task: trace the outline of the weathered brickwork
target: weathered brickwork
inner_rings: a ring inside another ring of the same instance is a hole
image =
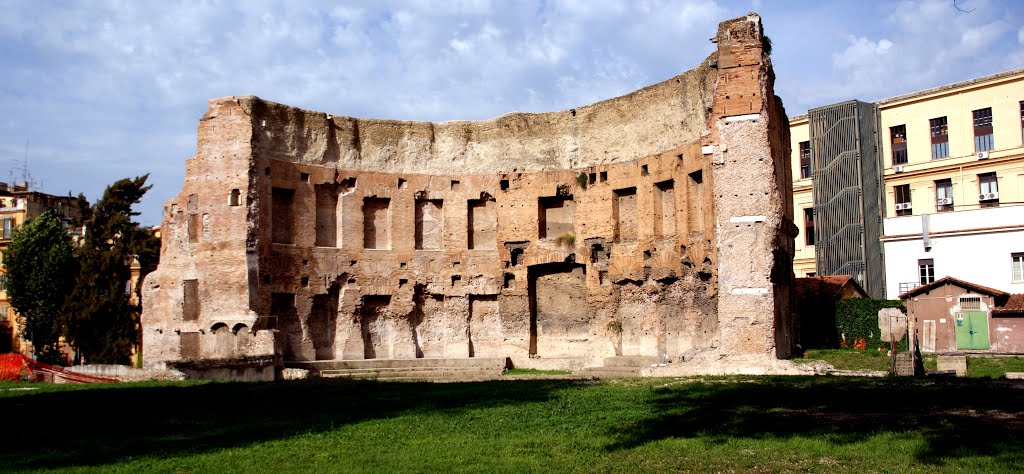
[[[763,52],[760,18],[753,15],[720,24],[717,53],[693,70],[625,96],[567,111],[538,114],[510,114],[489,121],[431,123],[360,119],[303,110],[246,96],[213,99],[200,124],[198,154],[189,160],[183,190],[166,205],[161,265],[144,283],[144,362],[152,367],[185,359],[230,359],[272,356],[283,362],[334,359],[508,357],[519,367],[581,367],[615,355],[659,356],[678,361],[697,353],[772,359],[788,355],[794,331],[789,308],[793,232],[785,114],[773,93],[771,66]]]

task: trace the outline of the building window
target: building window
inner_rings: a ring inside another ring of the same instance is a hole
[[[980,296],[960,296],[959,301],[960,311],[979,311],[982,309]]]
[[[0,305],[0,322],[6,322],[10,320],[10,307],[7,305]]]
[[[890,133],[892,153],[892,164],[895,165],[906,164],[908,161],[906,137],[906,130],[905,125],[897,125],[899,126],[890,127]]]
[[[919,283],[922,285],[926,285],[935,281],[935,276],[934,263],[933,259],[918,259],[919,275]]]
[[[975,110],[972,112],[973,118],[975,150],[977,152],[994,150],[992,114],[991,108]]]
[[[0,291],[6,292],[7,290],[7,276],[7,274],[0,275]]]
[[[800,170],[802,179],[811,177],[812,172],[811,161],[810,141],[799,142]]]
[[[1024,282],[1024,253],[1011,253],[1012,281],[1015,283],[1019,283]]]
[[[978,174],[979,186],[979,202],[981,203],[981,207],[997,207],[999,203],[998,184],[997,176],[995,172]]]
[[[1021,122],[1022,142],[1023,144],[1024,142],[1024,101],[1020,101]]]
[[[6,218],[8,219],[3,219],[3,223],[2,238],[5,239],[11,239],[13,235],[14,223],[14,219],[10,218]]]
[[[913,214],[912,210],[910,184],[900,185],[894,186],[895,203],[896,216],[904,216]]]
[[[816,277],[816,272],[807,272],[805,276],[811,278]]]
[[[804,227],[805,241],[806,246],[812,246],[815,244],[814,237],[814,215],[813,208],[805,208],[804,211],[805,223]]]
[[[951,179],[935,180],[936,210],[939,212],[945,212],[954,210],[952,183]]]
[[[948,129],[947,122],[947,117],[932,118],[930,121],[931,147],[931,158],[934,159],[949,157]]]

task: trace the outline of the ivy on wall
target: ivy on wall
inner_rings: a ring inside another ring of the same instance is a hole
[[[837,301],[835,315],[837,340],[841,341],[844,334],[848,345],[852,347],[855,340],[862,338],[866,340],[866,348],[872,350],[883,347],[888,349],[889,343],[881,341],[881,333],[878,326],[878,310],[885,308],[898,308],[906,315],[906,305],[900,300],[886,300],[866,298],[856,298]],[[906,337],[898,343],[898,348],[903,349],[907,348],[907,339]]]

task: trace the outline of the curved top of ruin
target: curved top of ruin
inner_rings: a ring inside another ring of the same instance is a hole
[[[234,102],[244,108],[251,118],[254,153],[270,159],[367,171],[436,174],[485,174],[499,172],[528,172],[579,168],[630,161],[660,153],[697,140],[706,133],[718,75],[714,63],[718,53],[713,53],[697,67],[663,81],[620,96],[564,111],[535,113],[513,112],[489,120],[432,122],[357,118],[301,109],[249,96],[227,97],[211,100],[207,116],[215,115],[219,103]]]

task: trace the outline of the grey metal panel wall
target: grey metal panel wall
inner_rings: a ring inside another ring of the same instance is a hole
[[[880,116],[877,104],[858,102],[860,131],[860,155],[864,225],[864,262],[866,275],[863,287],[874,298],[884,298],[885,288],[884,256],[880,240],[882,233],[882,222],[885,210],[883,203],[884,197],[884,187],[881,154]]]
[[[881,188],[877,129],[878,125],[877,107],[873,104],[856,101],[849,101],[810,110],[808,114],[811,148],[813,191],[815,217],[814,221],[817,275],[849,274],[855,276],[872,297],[881,297],[884,287],[879,238],[881,226],[880,203]]]

